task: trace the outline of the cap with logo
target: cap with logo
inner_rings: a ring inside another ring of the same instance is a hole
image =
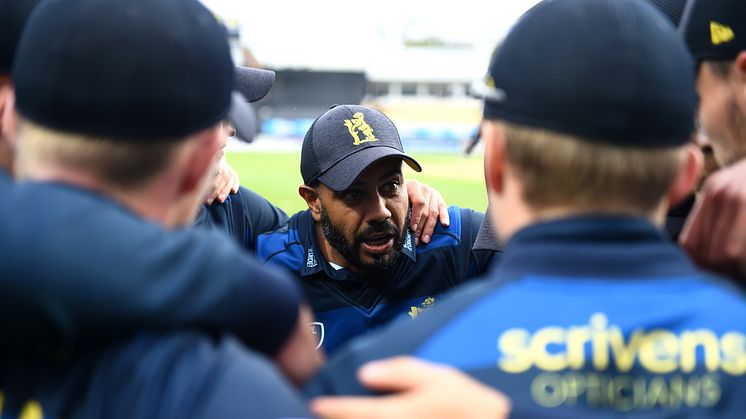
[[[404,161],[415,171],[421,171],[421,166],[416,160],[405,154],[398,132],[392,121],[380,111],[370,108],[353,105],[335,105],[315,120],[307,132],[303,141],[301,157],[301,173],[305,184],[310,185],[318,180],[332,190],[343,191],[350,187],[365,169],[374,163],[386,158],[396,157]]]
[[[740,51],[746,50],[746,3],[742,0],[695,0],[690,2],[681,23],[681,29],[687,44],[692,54],[698,61],[707,60],[727,60],[734,59]]]
[[[694,84],[693,63],[680,36],[666,18],[643,0],[554,0],[541,2],[522,16],[507,36],[491,60],[486,84],[489,90],[485,96],[484,115],[486,119],[500,119],[517,124],[579,136],[591,141],[626,146],[654,147],[686,144],[693,130],[697,99]]]
[[[209,127],[232,115],[232,121],[241,132],[254,131],[244,123],[251,120],[245,100],[257,100],[269,90],[274,75],[256,70],[234,69],[224,29],[209,10],[196,0],[50,0],[41,3],[31,16],[17,49],[12,73],[17,95],[16,106],[21,115],[41,125],[57,130],[130,141],[175,140]],[[232,93],[236,84],[249,96],[245,99]]]

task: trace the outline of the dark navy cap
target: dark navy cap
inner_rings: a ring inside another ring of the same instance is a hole
[[[397,157],[403,160],[414,170],[418,172],[422,170],[418,162],[404,153],[403,147],[397,130],[392,121],[378,110],[354,105],[335,105],[315,120],[307,132],[303,141],[301,157],[301,172],[305,185],[311,185],[316,179],[334,191],[343,191],[350,187],[363,171],[375,162],[391,157]]]
[[[252,117],[243,114],[248,107],[246,100],[232,93],[238,80],[251,79],[254,72],[243,73],[234,69],[224,28],[216,20],[212,13],[196,0],[49,0],[42,3],[32,15],[18,47],[13,68],[13,77],[17,95],[16,106],[21,115],[43,126],[63,131],[134,141],[157,139],[178,139],[207,128],[226,118],[233,106],[235,113],[233,123],[243,132],[250,128],[243,123]],[[266,88],[266,75],[262,73],[257,83],[258,91]],[[264,94],[252,90],[253,99]]]
[[[0,0],[0,75],[6,75],[10,74],[16,49],[25,24],[31,13],[36,6],[42,0]]]
[[[228,114],[228,118],[236,130],[236,137],[247,142],[252,142],[259,126],[253,111],[244,101],[255,102],[261,99],[268,94],[275,80],[275,72],[268,70],[258,69],[246,67],[235,67],[235,87],[238,92],[233,91],[233,102],[230,110]]]
[[[740,51],[746,50],[746,3],[742,0],[692,0],[688,7],[681,24],[681,29],[687,44],[692,54],[698,61],[709,60],[730,60],[735,58]]]
[[[672,146],[687,143],[693,130],[697,101],[692,60],[682,39],[667,19],[643,0],[550,0],[541,2],[522,17],[510,32],[491,61],[486,84],[489,89],[485,97],[484,117],[488,119],[499,119],[522,125],[580,136],[594,141],[626,146]]]

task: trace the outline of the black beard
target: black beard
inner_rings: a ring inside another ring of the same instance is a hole
[[[355,267],[363,276],[369,276],[384,272],[394,266],[398,261],[401,255],[401,250],[407,237],[410,220],[410,210],[408,209],[404,224],[404,228],[400,231],[389,219],[374,225],[368,226],[363,232],[356,235],[353,244],[348,241],[341,230],[332,223],[325,208],[321,205],[321,225],[323,234],[328,243],[343,256],[346,261]],[[391,252],[374,258],[372,263],[364,263],[360,255],[362,242],[370,235],[388,232],[399,238],[395,241]]]

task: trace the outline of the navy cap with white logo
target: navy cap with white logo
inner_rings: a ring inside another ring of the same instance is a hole
[[[539,3],[519,20],[494,55],[489,68],[485,98],[484,115],[486,119],[499,119],[522,125],[579,136],[589,140],[623,146],[652,147],[681,145],[689,141],[694,128],[694,118],[697,105],[693,62],[680,35],[666,17],[643,0],[551,0]]]
[[[253,133],[246,100],[256,100],[268,92],[273,74],[250,70],[236,70],[232,62],[225,30],[210,11],[197,0],[49,0],[41,3],[29,20],[17,50],[12,73],[17,95],[16,106],[21,115],[41,125],[62,131],[99,136],[126,141],[177,140],[211,126],[227,118],[232,110],[233,121],[241,133]],[[243,86],[249,97],[233,94],[235,86]],[[257,83],[251,90],[244,87],[252,80]]]
[[[422,171],[421,167],[415,159],[405,154],[398,132],[392,121],[380,111],[370,108],[353,105],[339,105],[333,107],[317,118],[307,132],[303,142],[301,157],[301,173],[305,184],[310,185],[317,180],[333,190],[342,191],[350,187],[365,169],[374,163],[386,158],[396,157],[404,161],[415,171]]]
[[[698,61],[707,60],[727,60],[734,59],[741,51],[746,50],[746,3],[742,0],[695,0],[690,2],[682,20],[681,28],[688,47],[692,54]]]

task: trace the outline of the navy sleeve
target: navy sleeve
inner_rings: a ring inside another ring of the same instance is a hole
[[[267,354],[274,354],[294,329],[301,295],[299,286],[290,275],[262,264],[218,231],[186,228],[172,232],[128,214],[114,205],[103,205],[97,197],[82,197],[50,188],[43,191],[55,210],[46,205],[29,205],[23,200],[22,210],[11,205],[3,213],[9,215],[0,233],[0,243],[15,243],[4,250],[5,255],[0,260],[0,295],[2,299],[0,306],[0,342],[4,350],[45,350],[59,343],[84,346],[111,337],[119,337],[141,329],[199,328],[211,332],[228,331],[238,336],[249,346]]]
[[[463,278],[470,279],[481,274],[478,262],[473,253],[472,249],[478,234],[480,226],[485,218],[484,214],[475,210],[462,208],[460,209],[461,223],[461,244],[460,249],[462,253],[461,257],[464,262],[466,273],[460,276]]]
[[[275,230],[285,224],[289,218],[285,212],[272,204],[267,200],[258,194],[242,186],[239,192],[241,203],[244,209],[244,214],[246,221],[246,239],[253,250],[256,244],[256,238],[261,234]]]
[[[237,194],[231,195],[223,203],[215,202],[210,205],[202,205],[193,225],[216,229],[225,232],[244,248],[250,251],[254,251],[256,246],[256,238],[261,234],[275,230],[287,222],[288,216],[280,209],[255,192],[241,186]]]

